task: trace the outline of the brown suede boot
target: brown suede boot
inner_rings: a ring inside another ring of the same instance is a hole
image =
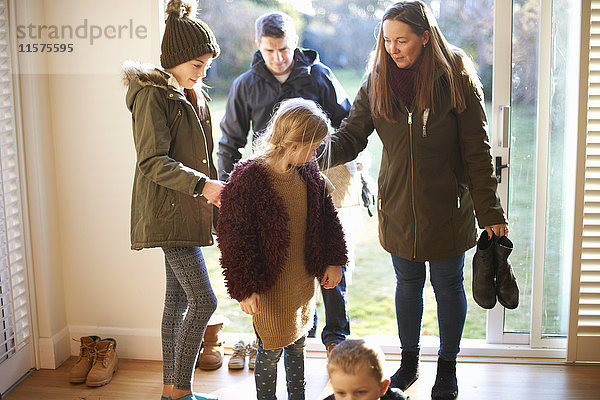
[[[203,340],[203,347],[197,365],[201,370],[214,370],[220,368],[223,362],[224,349],[222,344],[219,339],[218,335],[223,326],[223,322],[218,324],[208,325],[205,332]]]
[[[87,386],[95,387],[104,385],[110,382],[114,374],[118,368],[118,360],[116,350],[116,340],[111,338],[101,339],[96,345],[96,348],[94,360],[92,367],[87,376],[86,382]]]
[[[95,347],[100,338],[97,336],[85,336],[80,338],[80,353],[77,361],[70,371],[69,376],[69,381],[72,383],[84,383],[89,372],[92,367],[95,351]]]

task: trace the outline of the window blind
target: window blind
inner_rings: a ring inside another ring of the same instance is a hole
[[[5,363],[29,342],[31,335],[31,329],[28,286],[21,207],[18,154],[15,127],[12,77],[9,42],[7,0],[0,0],[0,7],[0,364]]]
[[[600,0],[592,0],[591,5],[589,70],[587,124],[585,170],[584,197],[581,263],[579,303],[577,319],[577,360],[581,361],[590,360],[598,361],[600,344]]]

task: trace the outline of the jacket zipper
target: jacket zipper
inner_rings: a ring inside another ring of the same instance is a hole
[[[187,103],[190,108],[192,109],[192,113],[195,115],[201,131],[205,138],[204,142],[205,152],[207,156],[207,166],[209,172],[207,176],[211,175],[210,174],[210,163],[208,163],[209,158],[208,147],[207,149],[208,144],[205,132],[201,122],[200,116],[195,110],[191,103],[184,97],[183,103]],[[179,109],[178,114],[174,123],[181,114],[181,109]],[[212,228],[210,226],[208,230],[209,232],[209,236],[211,236]],[[210,239],[209,243],[212,244],[214,240]],[[211,222],[213,218],[211,211]],[[212,226],[212,221],[210,225]]]
[[[413,136],[412,123],[413,125],[412,117],[413,113],[405,106],[405,108],[408,114],[409,138],[410,148],[411,176],[411,200],[413,216],[414,224],[414,231],[413,254],[413,259],[417,258],[416,257],[417,243],[417,222],[415,205],[414,186],[414,168],[413,145]]]
[[[424,110],[423,115],[423,121],[422,136],[424,137],[428,136],[427,135],[426,127],[429,115],[429,108],[428,108]]]
[[[175,118],[169,127],[169,130],[171,130],[181,115],[181,109],[178,109],[178,112]]]

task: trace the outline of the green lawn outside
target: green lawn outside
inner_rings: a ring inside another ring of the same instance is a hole
[[[390,257],[381,247],[378,240],[377,217],[370,218],[364,211],[360,236],[357,234],[356,257],[356,268],[353,275],[353,282],[348,291],[348,303],[352,334],[360,336],[376,334],[397,335],[394,299],[395,279]],[[218,260],[219,252],[217,246],[203,248],[213,287],[219,300],[217,313],[226,317],[231,321],[225,329],[230,332],[252,332],[251,318],[242,313],[237,302],[230,299],[226,292]],[[463,338],[484,339],[486,326],[486,311],[475,304],[472,298],[471,285],[471,266],[474,249],[466,253],[464,271],[465,287],[468,304],[468,313]],[[425,309],[423,319],[423,335],[438,335],[435,301],[432,288],[427,281],[425,295]],[[362,79],[362,74],[346,70],[335,72],[349,96],[353,99]],[[215,130],[213,134],[216,144],[221,136],[218,126],[224,112],[225,98],[216,96],[210,104]],[[370,139],[367,149],[372,156],[372,165],[369,172],[376,181],[381,155],[381,144],[375,133]],[[526,198],[532,191],[531,180],[523,180],[512,193],[519,193]],[[513,263],[524,270],[528,263],[527,255],[516,252]],[[528,312],[520,313],[511,312],[516,326],[522,326],[529,317]],[[534,220],[526,214],[529,208],[525,203],[523,215],[518,218],[528,225],[524,220]],[[527,298],[523,298],[522,307],[529,309]],[[320,320],[324,321],[322,307],[319,307]],[[525,240],[515,232],[518,241]],[[524,228],[521,232],[531,232],[530,228]],[[524,131],[530,130],[531,126],[523,126]],[[522,279],[526,279],[526,273],[521,271]],[[518,206],[513,205],[515,214]]]

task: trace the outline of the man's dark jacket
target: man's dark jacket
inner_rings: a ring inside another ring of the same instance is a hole
[[[222,133],[218,151],[218,172],[220,180],[227,180],[234,164],[241,159],[240,149],[244,148],[247,142],[248,133],[252,127],[254,141],[264,131],[277,104],[286,99],[298,97],[314,101],[320,105],[330,118],[332,126],[337,128],[343,119],[347,116],[351,106],[343,89],[331,70],[319,61],[318,53],[314,50],[296,49],[291,74],[282,85],[268,69],[259,50],[255,53],[250,70],[241,75],[234,81],[229,93],[224,117],[220,125]]]

